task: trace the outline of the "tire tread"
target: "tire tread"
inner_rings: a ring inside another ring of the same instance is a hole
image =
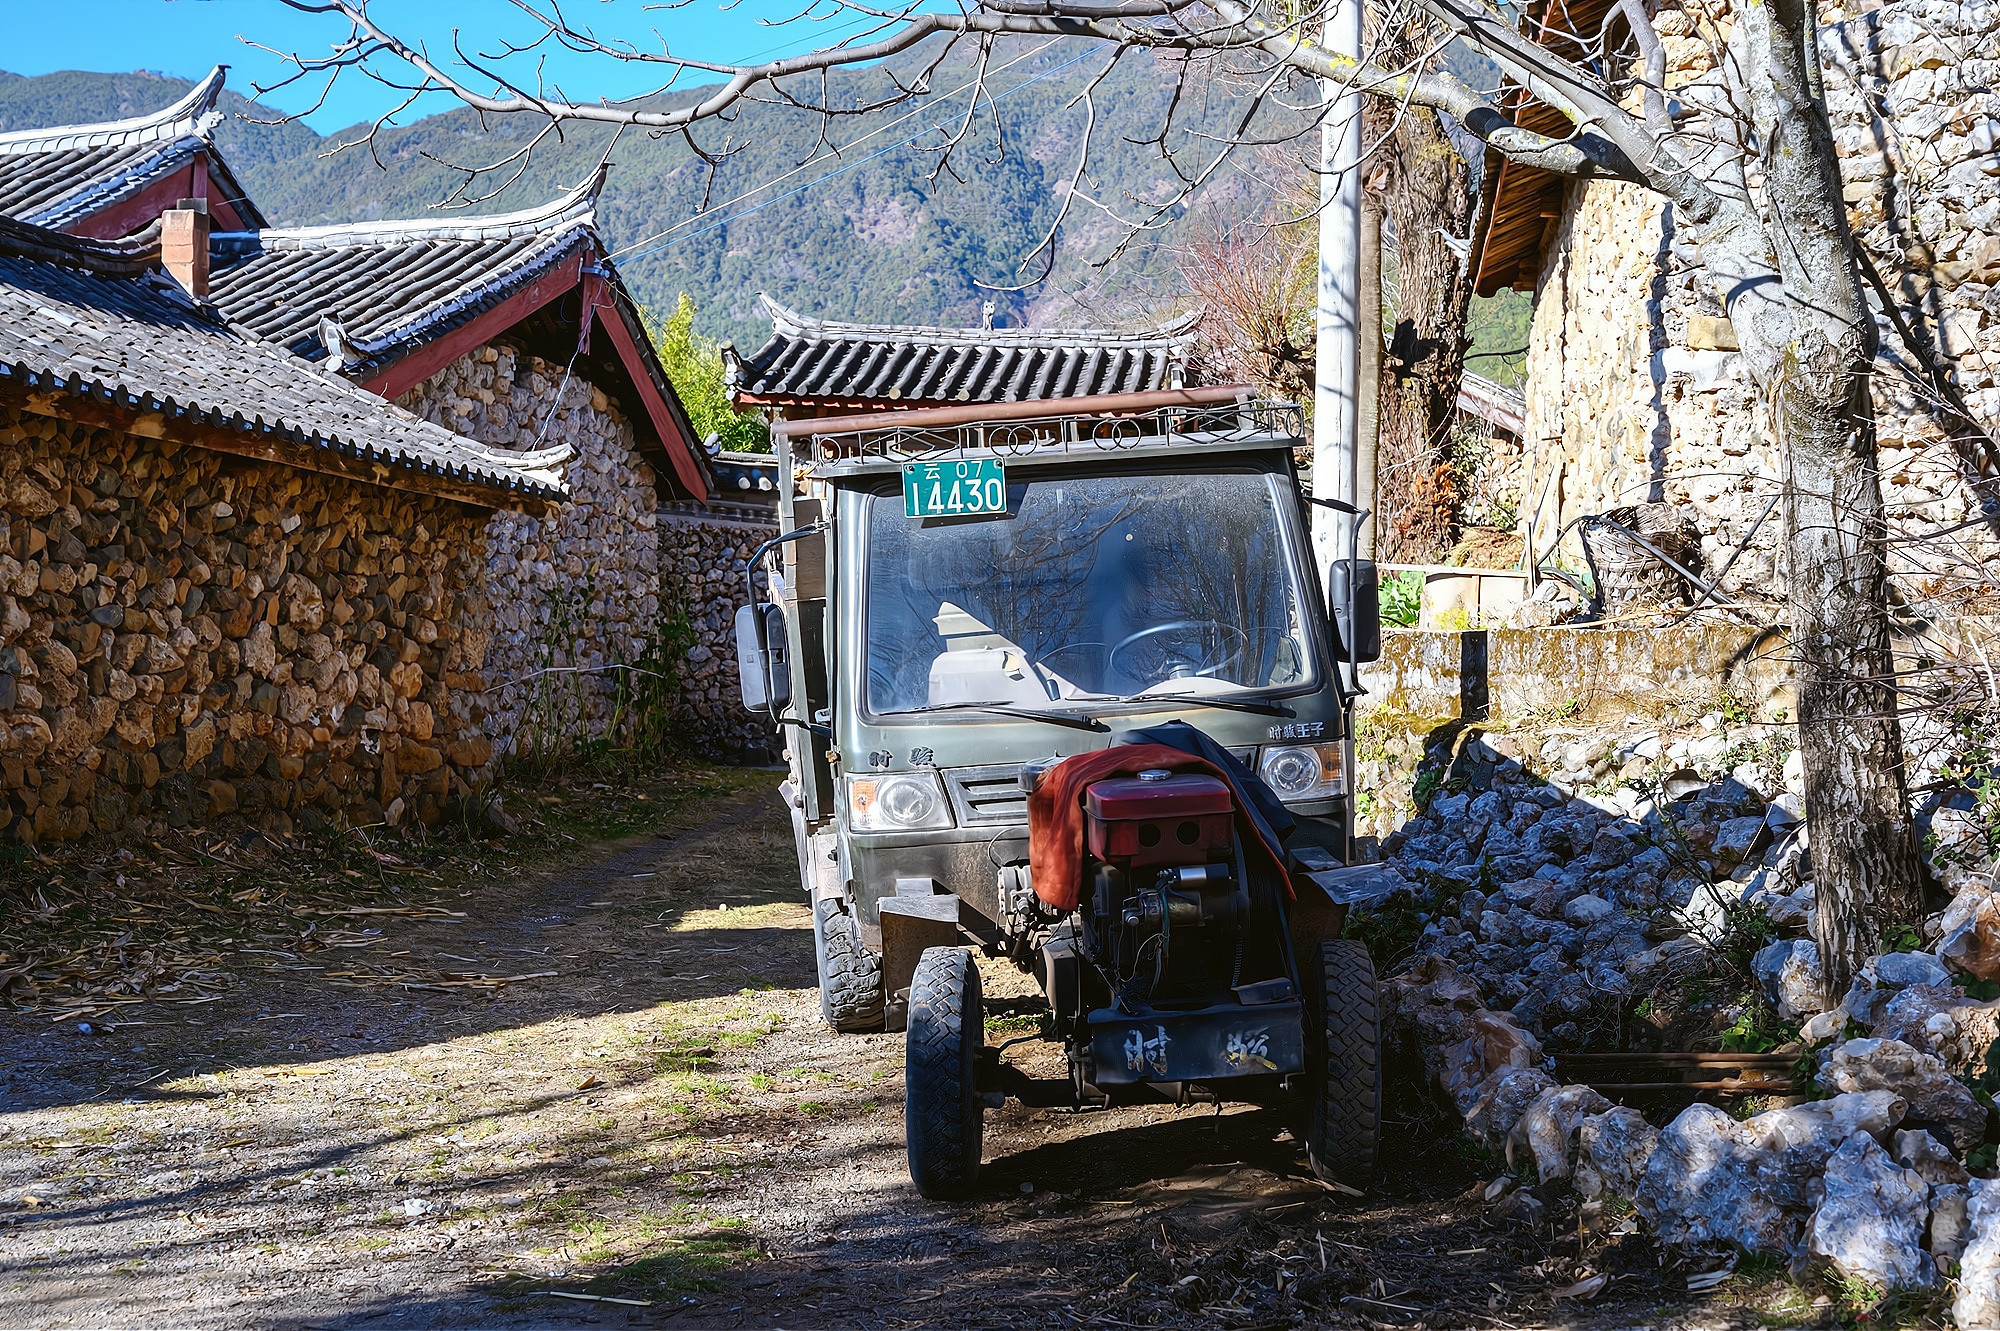
[[[958,947],[938,947],[924,951],[912,980],[906,1036],[906,1143],[911,1177],[923,1195],[933,1199],[962,1198],[971,1192],[977,1181],[983,1143],[983,1112],[976,1083],[979,1050],[984,1043],[983,999],[978,972],[970,952]]]
[[[1335,938],[1321,943],[1313,976],[1315,1037],[1309,1044],[1314,1065],[1307,1152],[1314,1172],[1323,1179],[1353,1187],[1364,1186],[1373,1179],[1378,1161],[1382,1100],[1380,1049],[1380,996],[1373,963],[1361,941]]]
[[[838,900],[826,898],[815,905],[821,1003],[824,1020],[836,1031],[844,1033],[880,1032],[884,1027],[884,1001],[880,958],[864,944],[855,921]]]

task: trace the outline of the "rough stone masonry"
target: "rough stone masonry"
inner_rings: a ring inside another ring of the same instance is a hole
[[[767,720],[749,715],[741,705],[738,664],[733,634],[734,611],[744,600],[747,563],[758,546],[778,534],[774,519],[748,505],[714,506],[704,510],[681,504],[663,517],[660,530],[663,570],[663,596],[685,619],[692,640],[686,655],[680,695],[680,730],[687,747],[707,757],[770,761],[778,749],[774,727]]]
[[[1960,1327],[2000,1327],[2000,1180],[1992,1177],[2000,1122],[1991,1109],[2000,990],[2000,808],[1988,784],[1938,780],[1938,756],[1912,753],[1913,785],[1933,787],[1917,813],[1937,912],[1892,931],[1844,995],[1822,995],[1809,832],[1801,819],[1804,769],[1785,721],[1721,702],[1699,718],[1663,651],[1650,681],[1626,645],[1590,636],[1625,671],[1628,705],[1592,712],[1551,708],[1487,722],[1439,719],[1406,726],[1423,754],[1414,781],[1388,780],[1406,745],[1382,739],[1397,715],[1381,703],[1356,742],[1387,859],[1381,885],[1410,892],[1376,915],[1385,939],[1415,922],[1414,956],[1384,986],[1390,1029],[1420,1059],[1425,1081],[1480,1146],[1504,1155],[1512,1169],[1484,1193],[1492,1214],[1540,1227],[1564,1191],[1573,1188],[1585,1227],[1629,1213],[1664,1244],[1682,1249],[1691,1291],[1716,1286],[1742,1251],[1835,1272],[1851,1290],[1933,1289],[1954,1280],[1953,1316]],[[1790,1064],[1790,1094],[1737,1099],[1744,1113],[1647,1097],[1640,1107],[1614,1107],[1586,1077],[1621,1077],[1564,1055],[1719,1049],[1744,1054],[1761,1048]],[[1370,681],[1377,698],[1408,704],[1423,697],[1412,669]],[[1592,670],[1572,668],[1565,677],[1588,692]],[[1992,656],[1985,636],[1967,644],[1977,660]]]
[[[486,526],[486,588],[492,611],[492,638],[485,662],[493,720],[489,729],[502,753],[517,750],[559,751],[578,741],[602,736],[617,714],[622,671],[636,661],[660,629],[660,551],[656,476],[638,450],[632,426],[599,388],[503,341],[477,348],[404,395],[398,403],[423,418],[489,445],[524,451],[568,443],[577,453],[565,470],[572,498],[542,515],[496,512]]]
[[[1538,281],[1527,363],[1525,457],[1507,484],[1540,551],[1576,516],[1650,501],[1670,501],[1697,520],[1707,567],[1716,572],[1739,541],[1751,539],[1725,585],[1776,594],[1782,587],[1779,513],[1750,533],[1784,477],[1781,450],[1688,234],[1658,197],[1627,183],[1593,182],[1572,186]],[[1842,164],[1850,222],[1897,297],[1903,316],[1955,358],[1957,383],[1988,430],[2000,425],[2000,94],[1991,90],[2000,67],[2000,5],[1942,0],[1825,5],[1820,45],[1826,71],[1826,99]],[[1976,526],[1947,532],[1977,514],[1959,461],[1898,366],[1912,361],[1886,317],[1878,316],[1883,352],[1875,384],[1882,481],[1905,595],[1941,596],[1980,580],[1997,551],[1990,534]],[[1716,55],[1734,28],[1729,0],[1662,4],[1656,21],[1666,49],[1669,94],[1691,99],[1716,78]]]
[[[479,553],[487,511],[450,501],[128,435],[0,406],[0,825],[0,840],[35,842],[132,827],[157,830],[230,814],[282,833],[328,823],[433,819],[481,779],[493,751],[483,732],[489,616]]]

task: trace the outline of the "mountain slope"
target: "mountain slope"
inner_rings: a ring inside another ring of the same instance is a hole
[[[1053,279],[1025,292],[988,292],[1042,275],[1041,260],[1018,272],[1053,220],[1075,164],[1085,110],[1066,106],[1096,71],[1100,48],[1064,41],[1038,53],[1026,43],[1003,49],[994,64],[1025,56],[992,80],[975,129],[954,160],[962,178],[925,179],[937,166],[938,123],[963,116],[967,98],[934,96],[913,115],[908,105],[836,120],[828,137],[853,148],[798,168],[814,152],[820,118],[770,104],[747,105],[731,123],[698,129],[696,138],[719,162],[711,167],[682,140],[588,128],[539,147],[517,181],[471,211],[500,211],[551,198],[586,177],[610,145],[613,165],[600,215],[622,271],[640,299],[664,315],[684,290],[699,306],[701,332],[755,347],[769,332],[754,299],[760,290],[809,314],[874,321],[975,324],[989,295],[1003,323],[1129,318],[1172,300],[1174,226],[1147,233],[1108,269],[1093,268],[1125,232],[1099,208],[1079,206],[1066,225]],[[277,115],[229,92],[219,145],[260,206],[281,226],[426,214],[451,194],[458,176],[449,165],[491,163],[525,146],[534,129],[527,121],[453,110],[380,133],[373,148],[331,150],[354,133],[324,138],[297,124],[258,124]],[[1166,62],[1131,54],[1097,89],[1098,123],[1086,193],[1125,216],[1144,216],[1143,201],[1171,193],[1172,171],[1142,140],[1154,134],[1174,88]],[[152,75],[64,72],[33,78],[0,73],[0,129],[113,118],[155,108],[183,94],[187,82]],[[1188,124],[1213,134],[1240,110],[1234,90],[1214,80],[1183,98]],[[887,72],[874,69],[840,75],[832,94],[844,104],[864,104],[890,91]],[[1256,204],[1260,190],[1246,177],[1226,171],[1208,188],[1205,203],[1231,211]],[[947,61],[930,85],[944,93],[968,81],[964,65]],[[1173,143],[1187,170],[1205,145],[1184,131]]]

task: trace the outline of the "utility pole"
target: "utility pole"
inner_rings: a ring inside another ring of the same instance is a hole
[[[1313,489],[1315,497],[1356,504],[1360,489],[1357,471],[1358,376],[1358,318],[1362,216],[1358,161],[1361,151],[1360,96],[1331,80],[1321,82],[1326,108],[1321,130],[1321,201],[1316,316],[1316,349],[1313,440]],[[1361,54],[1362,12],[1360,0],[1330,0],[1321,41],[1329,51],[1358,58]],[[1330,509],[1313,508],[1314,549],[1324,584],[1330,563],[1348,555],[1349,518]]]
[[[1380,523],[1377,492],[1377,467],[1383,351],[1381,262],[1382,252],[1382,200],[1373,196],[1363,198],[1359,231],[1356,366],[1357,375],[1355,445],[1356,506],[1371,512],[1362,523],[1358,547],[1359,557],[1367,561],[1377,558],[1377,534]]]

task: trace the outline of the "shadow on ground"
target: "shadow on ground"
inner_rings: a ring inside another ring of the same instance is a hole
[[[465,921],[363,916],[355,931],[379,930],[379,937],[353,949],[325,949],[258,969],[255,954],[239,958],[244,983],[214,1002],[195,1008],[158,1003],[123,1009],[116,1018],[83,1022],[0,1013],[0,1114],[109,1099],[167,1100],[201,1096],[188,1079],[224,1069],[310,1064],[416,1047],[435,1039],[533,1026],[586,1012],[640,1011],[660,1003],[710,998],[758,985],[792,987],[814,980],[809,942],[801,955],[799,932],[808,929],[790,846],[759,837],[718,849],[715,835],[754,821],[789,825],[770,776],[758,773],[755,786],[722,809],[689,810],[668,830],[610,844],[582,867],[533,873],[513,882],[471,884],[447,905],[466,914]],[[401,967],[466,976],[546,976],[489,987],[473,982],[443,989],[394,983]],[[744,912],[745,925],[728,924],[729,911]]]

